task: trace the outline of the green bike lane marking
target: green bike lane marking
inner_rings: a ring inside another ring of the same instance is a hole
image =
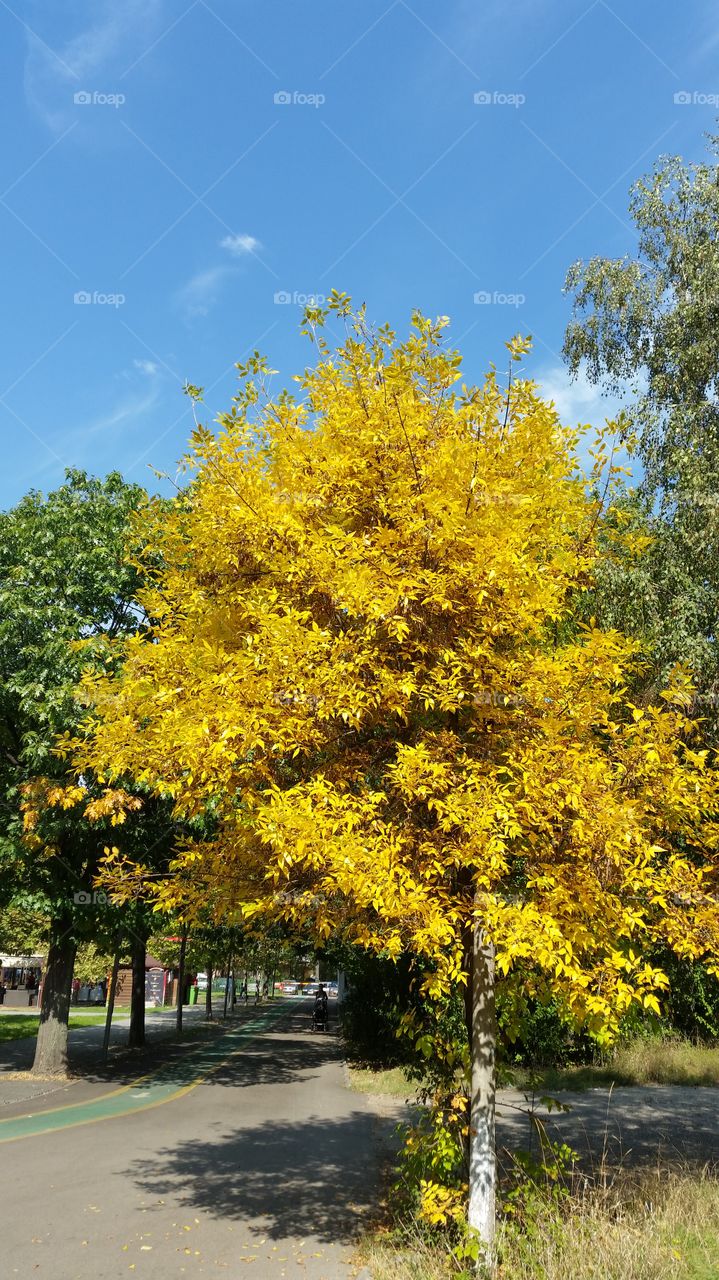
[[[192,1048],[180,1061],[166,1064],[131,1083],[91,1101],[66,1105],[34,1114],[0,1120],[0,1143],[46,1134],[64,1129],[125,1116],[173,1101],[187,1094],[241,1050],[247,1040],[289,1010],[285,1004],[271,1007],[242,1026],[224,1033],[219,1040]]]

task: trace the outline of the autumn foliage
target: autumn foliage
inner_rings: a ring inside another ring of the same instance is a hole
[[[518,1001],[552,987],[599,1034],[610,1035],[633,1002],[653,1008],[667,980],[645,957],[657,939],[692,956],[716,954],[714,776],[685,712],[691,692],[681,672],[658,707],[635,707],[628,692],[640,651],[620,634],[574,624],[576,599],[590,585],[612,482],[601,441],[589,482],[576,465],[577,439],[527,379],[503,386],[493,370],[479,388],[460,388],[460,357],[444,345],[443,324],[416,315],[404,341],[387,328],[372,333],[341,296],[330,307],[347,328],[344,344],[333,350],[325,339],[327,312],[309,312],[306,326],[318,359],[299,379],[299,396],[270,393],[270,372],[258,356],[241,369],[241,390],[215,432],[199,425],[192,438],[190,483],[173,506],[142,517],[145,548],[158,568],[142,602],[153,622],[152,635],[126,638],[121,674],[90,679],[88,733],[72,743],[79,770],[92,768],[110,788],[131,781],[173,800],[179,817],[211,814],[217,837],[178,850],[174,878],[147,886],[161,907],[220,895],[228,911],[311,924],[320,939],[338,931],[390,956],[408,948],[421,960],[430,995],[465,981],[467,926],[478,917],[495,946],[498,969]],[[106,875],[121,889],[143,873],[110,856]],[[525,345],[515,340],[509,351],[515,365]]]

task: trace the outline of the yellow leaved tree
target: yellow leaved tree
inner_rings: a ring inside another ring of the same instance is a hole
[[[161,906],[177,904],[203,886],[233,911],[312,924],[319,939],[338,932],[389,955],[408,949],[424,963],[429,995],[464,988],[471,1046],[470,1221],[490,1248],[494,1221],[494,974],[560,990],[577,1017],[608,1037],[632,1003],[654,1008],[667,979],[644,957],[659,938],[684,954],[715,956],[719,931],[713,899],[716,789],[712,770],[685,715],[690,686],[681,673],[658,707],[634,707],[627,691],[639,654],[626,638],[573,622],[577,598],[591,583],[603,515],[598,483],[612,473],[603,443],[597,445],[593,479],[579,474],[576,439],[529,380],[502,387],[492,370],[481,387],[459,388],[460,357],[444,344],[444,325],[415,314],[409,336],[401,342],[388,327],[372,332],[344,295],[334,295],[328,308],[347,328],[337,350],[326,341],[328,310],[309,310],[305,328],[316,348],[317,362],[298,379],[300,395],[270,394],[270,372],[258,355],[241,369],[241,390],[215,433],[199,425],[192,438],[191,479],[169,514],[165,504],[142,529],[149,558],[159,567],[142,603],[154,622],[151,638],[127,638],[120,675],[87,682],[92,713],[86,738],[73,744],[79,768],[92,768],[110,787],[129,779],[173,800],[179,817],[211,813],[217,837],[177,851],[175,879],[151,889]],[[116,888],[143,874],[109,857],[108,875]],[[517,339],[509,345],[513,364],[527,347]]]

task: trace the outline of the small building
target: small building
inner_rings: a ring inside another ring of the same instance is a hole
[[[167,982],[167,972],[159,960],[148,954],[145,958],[145,1004],[157,1007],[162,1006],[165,1002],[165,998]],[[133,974],[131,965],[123,965],[119,967],[115,1000],[117,1004],[131,1004]]]
[[[37,991],[43,964],[45,964],[45,956],[28,955],[24,956],[12,956],[0,955],[0,977],[8,991],[27,991],[29,981],[29,990]]]

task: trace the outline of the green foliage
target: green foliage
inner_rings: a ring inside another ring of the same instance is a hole
[[[706,966],[699,962],[678,959],[671,953],[661,957],[660,962],[670,980],[670,988],[666,1002],[665,1025],[673,1031],[692,1039],[719,1040],[719,980],[707,971]]]
[[[89,917],[72,911],[74,892],[92,889],[91,878],[99,840],[73,812],[57,811],[41,844],[54,850],[50,858],[24,841],[21,808],[25,785],[41,776],[64,782],[67,766],[56,752],[56,735],[77,728],[85,712],[77,700],[76,686],[84,669],[107,661],[106,639],[136,631],[143,621],[135,603],[139,571],[123,558],[131,517],[145,499],[144,491],[113,473],[104,480],[90,478],[80,471],[69,471],[65,485],[46,496],[32,491],[14,509],[0,514],[0,854],[0,895],[6,903],[16,899],[32,909],[75,914],[83,926]]]
[[[66,484],[46,497],[36,492],[29,493],[14,509],[0,514],[0,643],[2,680],[0,684],[0,738],[6,785],[15,772],[56,774],[61,767],[53,752],[55,735],[76,724],[80,713],[74,690],[90,654],[100,660],[102,639],[136,631],[140,620],[135,602],[139,572],[123,560],[130,516],[147,496],[139,486],[126,484],[118,473],[111,473],[104,481],[87,477],[84,472],[68,471]],[[88,641],[84,648],[77,647],[80,640]]]
[[[636,257],[617,260],[599,257],[572,265],[565,285],[574,298],[574,315],[565,335],[564,352],[573,373],[585,366],[591,380],[625,396],[630,410],[623,438],[636,434],[635,450],[645,474],[640,495],[626,499],[630,517],[644,526],[654,539],[648,555],[639,563],[617,563],[604,574],[605,606],[598,614],[604,621],[618,620],[624,631],[645,637],[660,681],[674,662],[682,661],[698,674],[702,701],[698,709],[716,725],[719,700],[719,414],[719,184],[716,158],[719,140],[711,138],[709,160],[689,165],[677,157],[665,157],[632,187],[630,208],[640,237]]]
[[[252,978],[262,975],[270,982],[294,964],[295,948],[282,926],[254,927],[208,923],[193,923],[188,934],[185,957],[186,972],[205,972],[210,966],[216,971],[225,971],[231,959],[237,982],[241,983],[245,970]],[[163,931],[154,933],[148,940],[148,951],[168,968],[176,968],[179,964],[183,922],[176,917],[168,916]]]
[[[49,927],[49,919],[45,915],[17,904],[2,910],[0,914],[0,953],[22,955],[36,954],[46,945]]]
[[[398,1037],[398,1029],[401,1016],[409,1006],[411,994],[411,974],[407,957],[402,957],[396,962],[356,947],[347,947],[335,953],[347,977],[347,994],[342,1006],[342,1023],[347,1052],[351,1059],[377,1067],[387,1067],[409,1064],[413,1055],[409,1042]]]
[[[547,1208],[561,1209],[570,1198],[573,1177],[578,1155],[567,1143],[550,1140],[544,1126],[534,1112],[530,1112],[539,1139],[538,1150],[519,1150],[512,1153],[511,1163],[501,1183],[501,1206],[504,1217],[518,1226],[521,1243],[530,1247],[538,1232],[544,1229],[547,1219]]]
[[[510,997],[513,993],[507,993],[500,984],[497,1001],[500,1063],[538,1069],[578,1061],[587,1061],[596,1051],[596,1045],[587,1034],[578,1029],[559,999],[549,995],[545,1000],[531,999],[524,1002],[518,1018]]]
[[[407,1127],[404,1133],[404,1144],[399,1158],[398,1175],[393,1188],[399,1212],[413,1216],[437,1227],[443,1227],[464,1222],[467,1184],[466,1109],[459,1098],[459,1105],[454,1108],[448,1098],[446,1107],[436,1103],[430,1108],[421,1110],[415,1123]]]
[[[147,621],[136,600],[143,569],[133,561],[134,543],[133,520],[147,496],[139,486],[126,484],[117,472],[99,480],[71,470],[64,485],[51,494],[29,493],[14,509],[0,514],[0,904],[22,907],[48,919],[47,940],[69,957],[80,943],[76,974],[91,980],[106,970],[119,940],[145,936],[147,927],[140,904],[115,905],[95,882],[105,847],[118,844],[126,855],[141,856],[153,869],[166,864],[176,832],[163,802],[151,797],[124,821],[113,798],[89,769],[79,776],[57,745],[62,735],[81,733],[86,710],[77,686],[83,674],[111,668],[117,659],[109,648],[112,640],[140,632]],[[64,1051],[62,1037],[38,1046],[44,1070],[62,1068]],[[55,1002],[54,971],[49,965],[44,988],[46,1003]],[[91,822],[85,810],[92,803],[101,807]]]
[[[91,942],[79,946],[76,955],[73,976],[83,982],[97,982],[106,977],[113,967],[113,956],[108,952],[101,949]]]

